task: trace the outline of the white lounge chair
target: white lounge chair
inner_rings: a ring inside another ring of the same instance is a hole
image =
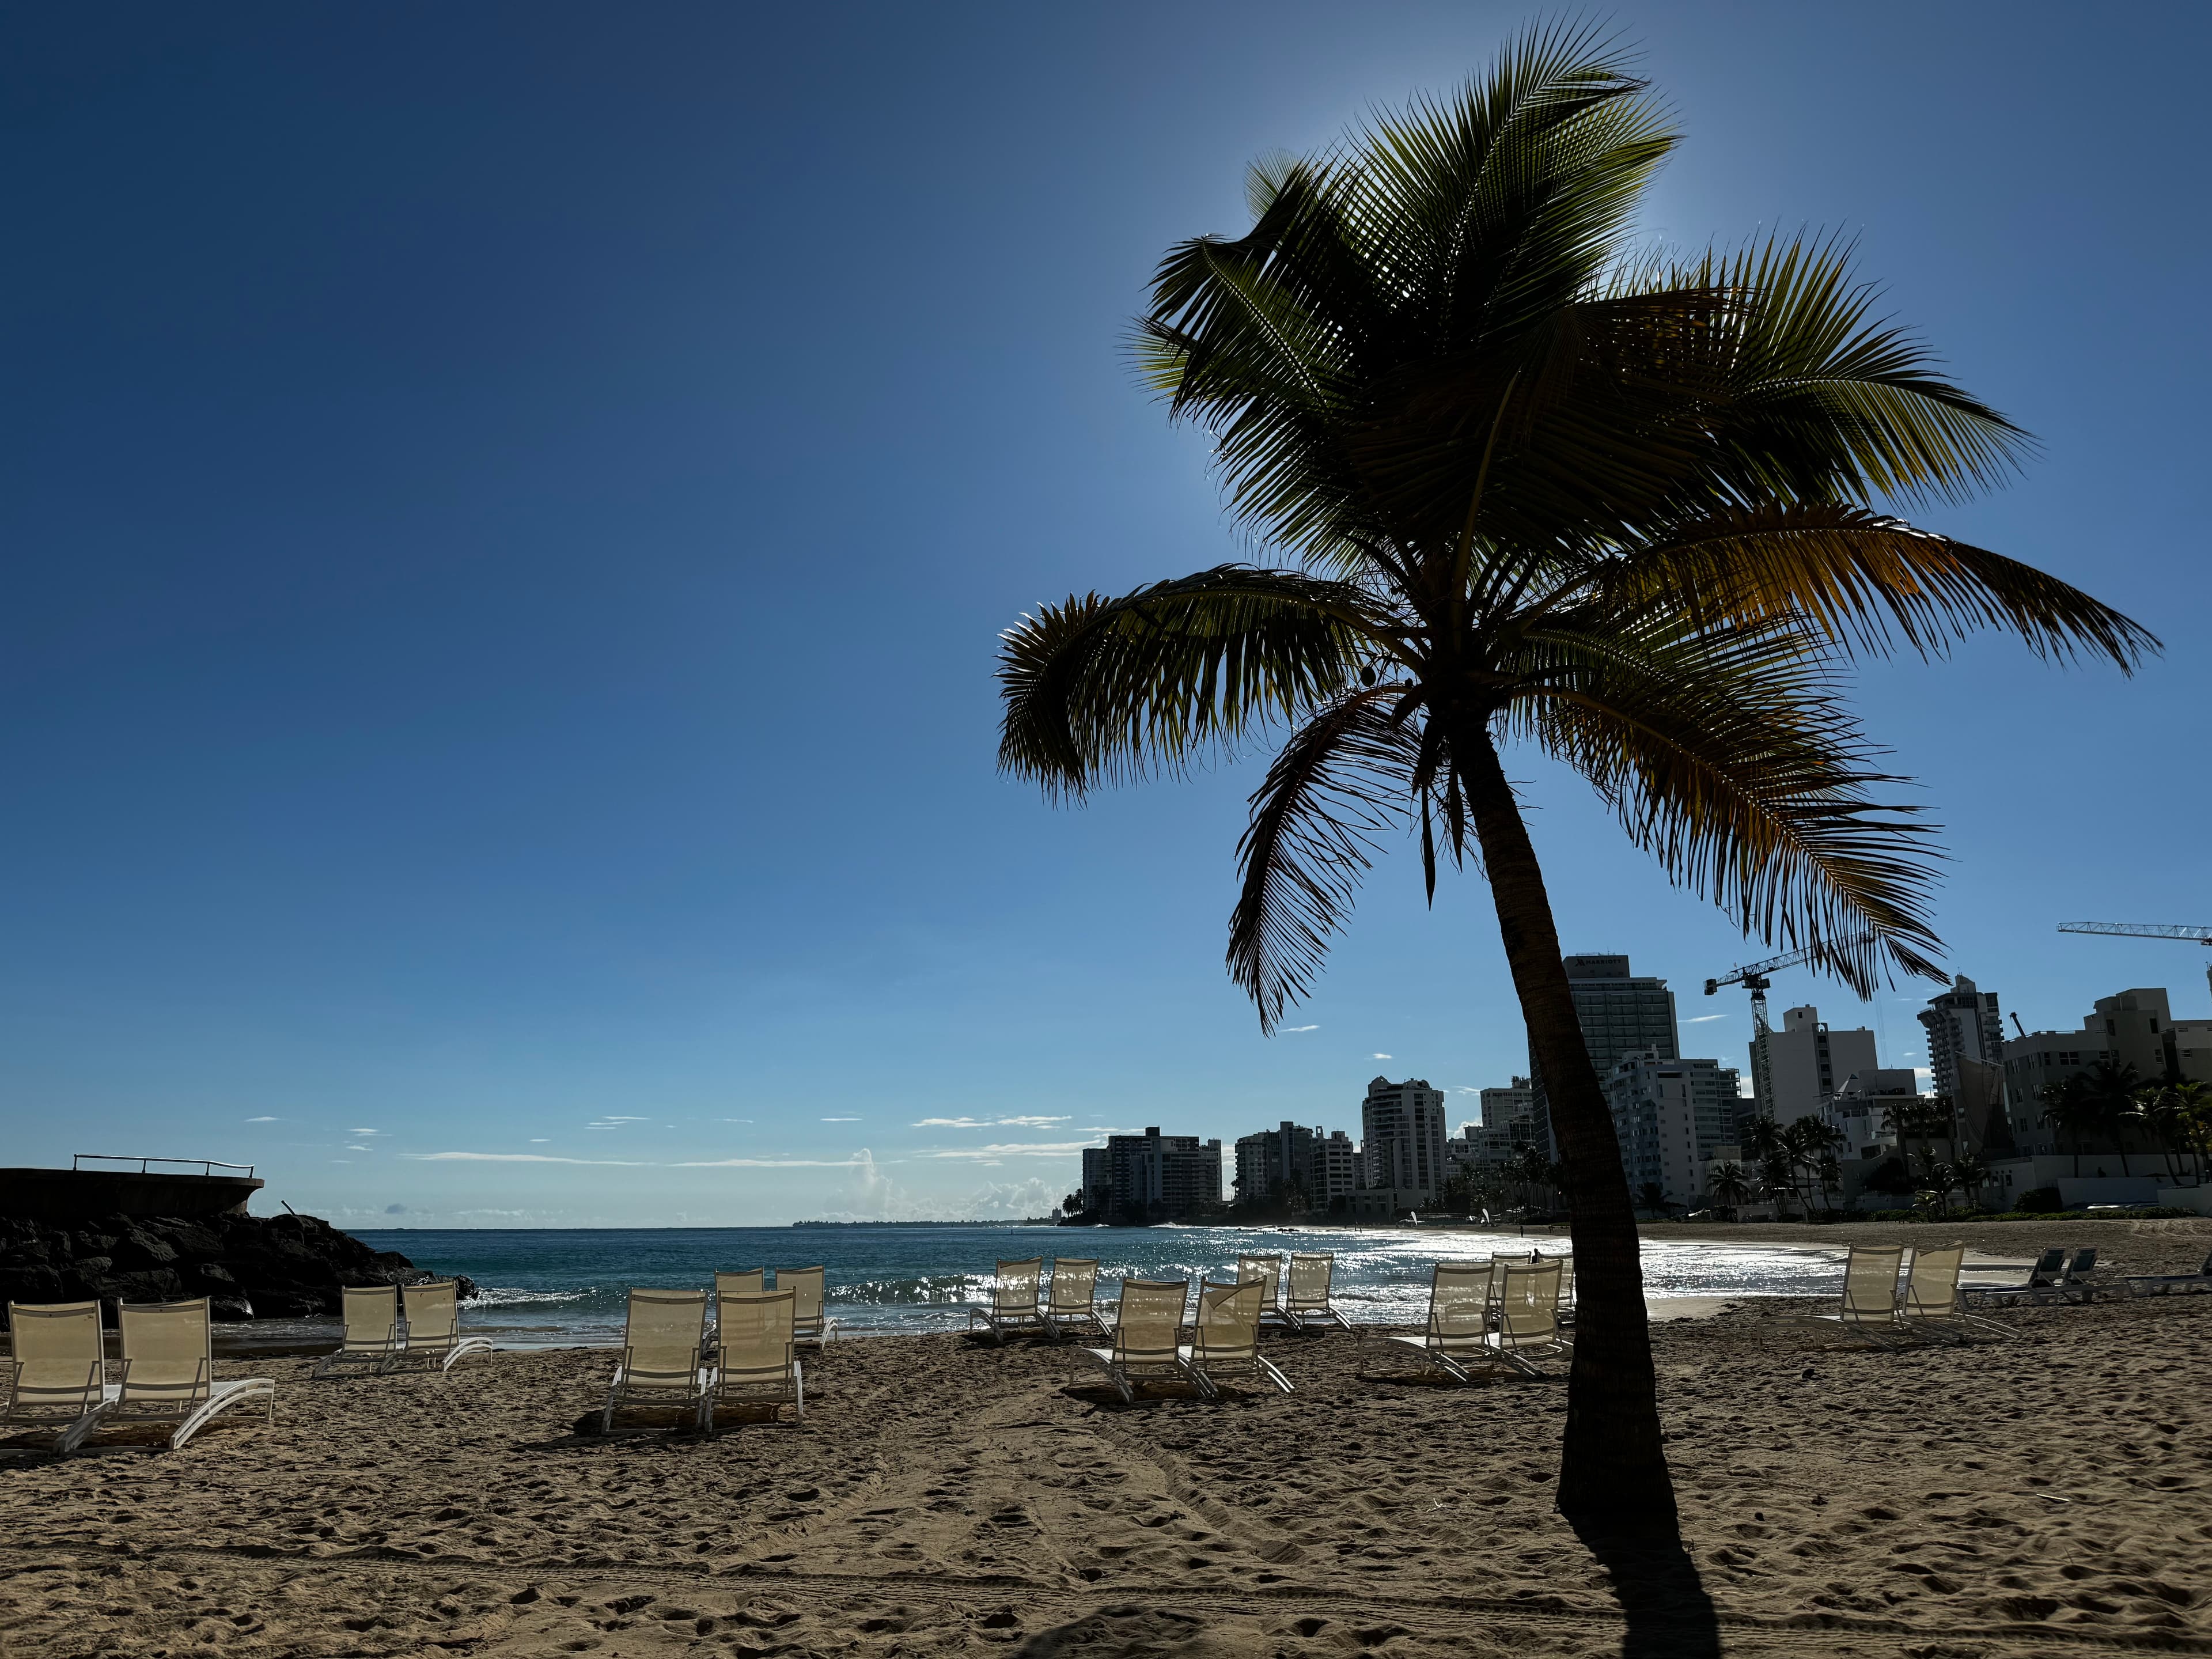
[[[1285,1321],[1294,1328],[1311,1334],[1332,1324],[1348,1332],[1352,1328],[1349,1322],[1334,1308],[1331,1297],[1334,1253],[1322,1252],[1291,1253],[1282,1308]]]
[[[711,1431],[715,1407],[769,1405],[772,1419],[781,1402],[793,1403],[798,1421],[804,1419],[803,1372],[796,1354],[793,1325],[795,1291],[785,1289],[775,1291],[732,1291],[718,1297],[717,1350],[714,1384],[706,1412],[705,1424]]]
[[[213,1375],[211,1320],[209,1300],[204,1297],[183,1302],[152,1304],[119,1304],[118,1312],[122,1365],[116,1400],[104,1423],[177,1419],[168,1443],[172,1450],[182,1448],[214,1416],[259,1401],[265,1405],[267,1419],[272,1425],[275,1385],[271,1378],[258,1377],[216,1381]]]
[[[1787,1322],[1827,1323],[1880,1343],[1894,1335],[1897,1328],[1898,1281],[1905,1253],[1904,1246],[1871,1246],[1854,1243],[1849,1249],[1841,1302],[1836,1312],[1798,1315]]]
[[[1496,1328],[1491,1334],[1488,1345],[1499,1361],[1529,1376],[1540,1375],[1528,1361],[1532,1355],[1563,1355],[1570,1349],[1558,1318],[1565,1270],[1562,1259],[1552,1258],[1528,1263],[1505,1261],[1494,1285]]]
[[[760,1293],[767,1289],[765,1267],[746,1270],[718,1270],[714,1276],[715,1303],[718,1310],[723,1297]],[[702,1363],[712,1363],[716,1336],[711,1330],[702,1340]]]
[[[1488,1344],[1493,1262],[1486,1261],[1435,1264],[1432,1272],[1431,1296],[1425,1328],[1419,1336],[1393,1333],[1379,1333],[1380,1339],[1416,1352],[1427,1368],[1441,1370],[1456,1381],[1469,1381],[1468,1364],[1491,1359]]]
[[[342,1370],[364,1370],[377,1373],[389,1369],[404,1349],[398,1289],[386,1285],[343,1287],[342,1293],[343,1337],[339,1347],[319,1359],[310,1372],[313,1378],[327,1377]]]
[[[402,1359],[420,1358],[436,1362],[442,1375],[461,1358],[472,1355],[489,1355],[495,1350],[489,1336],[461,1334],[458,1327],[459,1285],[452,1279],[423,1282],[406,1286],[401,1291],[404,1325]]]
[[[1976,1328],[2007,1337],[2014,1335],[2003,1324],[1966,1314],[1959,1283],[1966,1248],[1961,1243],[1945,1247],[1914,1249],[1901,1300],[1896,1310],[1896,1321],[1901,1328],[1962,1341]]]
[[[611,1432],[617,1411],[625,1404],[653,1405],[691,1410],[702,1429],[708,1423],[706,1395],[712,1372],[699,1362],[705,1323],[707,1294],[704,1291],[631,1290],[629,1294],[623,1354],[610,1385],[602,1413],[601,1432]]]
[[[825,1316],[826,1270],[822,1266],[776,1271],[775,1289],[794,1291],[794,1341],[820,1346],[833,1338],[838,1328],[837,1322]]]
[[[1259,1353],[1260,1327],[1264,1308],[1262,1280],[1244,1278],[1233,1285],[1201,1282],[1192,1341],[1178,1352],[1184,1372],[1206,1399],[1218,1399],[1221,1380],[1231,1377],[1258,1377],[1287,1395],[1294,1390],[1284,1374]]]
[[[1133,1403],[1136,1389],[1149,1381],[1188,1381],[1180,1346],[1184,1311],[1189,1291],[1188,1281],[1148,1281],[1124,1279],[1110,1348],[1080,1348],[1078,1352],[1104,1369],[1124,1403]]]
[[[4,1412],[0,1412],[0,1430],[19,1426],[58,1430],[53,1449],[58,1453],[71,1452],[116,1401],[118,1385],[106,1382],[100,1302],[94,1301],[62,1304],[8,1304],[10,1353]]]
[[[1080,1334],[1086,1330],[1104,1337],[1104,1327],[1097,1312],[1095,1297],[1100,1262],[1096,1259],[1055,1258],[1049,1282],[1049,1297],[1042,1317],[1048,1334],[1055,1338],[1066,1334]]]
[[[1292,1324],[1282,1304],[1283,1258],[1276,1254],[1238,1255],[1236,1275],[1237,1282],[1255,1281],[1264,1286],[1260,1307],[1261,1321],[1291,1328]]]
[[[1039,1292],[1042,1270],[1042,1258],[998,1261],[991,1302],[986,1306],[968,1309],[968,1326],[970,1333],[981,1327],[994,1343],[1002,1344],[1008,1335],[1047,1334],[1049,1328],[1039,1307]]]

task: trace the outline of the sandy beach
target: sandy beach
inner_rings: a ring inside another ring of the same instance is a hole
[[[807,1421],[695,1434],[576,1432],[611,1368],[604,1350],[502,1353],[454,1372],[308,1382],[303,1358],[252,1361],[281,1384],[277,1425],[221,1424],[173,1455],[142,1430],[62,1462],[16,1450],[0,1469],[0,1645],[12,1655],[817,1654],[945,1654],[1002,1644],[1024,1654],[1659,1653],[1711,1650],[1702,1623],[1728,1652],[1994,1656],[2136,1646],[2212,1652],[2212,1443],[2206,1439],[2203,1358],[2212,1340],[2212,1295],[2018,1311],[2012,1340],[1871,1352],[1778,1319],[1792,1304],[1765,1299],[1655,1333],[1690,1559],[1599,1561],[1550,1510],[1565,1375],[1445,1387],[1352,1336],[1269,1339],[1297,1394],[1236,1394],[1218,1407],[1163,1391],[1127,1409],[1063,1351],[933,1336],[838,1342],[809,1368]]]

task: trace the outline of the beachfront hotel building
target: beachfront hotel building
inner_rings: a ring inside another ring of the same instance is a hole
[[[1444,1093],[1421,1079],[1395,1083],[1381,1076],[1371,1080],[1362,1106],[1364,1187],[1370,1191],[1390,1191],[1393,1209],[1418,1209],[1432,1203],[1440,1194],[1448,1175],[1445,1157]]]
[[[1933,1093],[1957,1101],[1967,1098],[1975,1090],[1962,1069],[1968,1066],[2002,1067],[2004,1038],[1998,994],[1980,992],[1972,979],[1955,975],[1952,989],[1932,997],[1917,1017],[1925,1030]]]
[[[1268,1201],[1281,1188],[1295,1188],[1310,1200],[1314,1198],[1313,1147],[1318,1132],[1285,1120],[1276,1128],[1239,1137],[1235,1146],[1234,1195],[1240,1204]]]
[[[1767,1037],[1769,1097],[1757,1102],[1759,1112],[1781,1126],[1818,1114],[1846,1079],[1856,1072],[1870,1073],[1880,1066],[1875,1034],[1866,1028],[1832,1029],[1820,1020],[1816,1006],[1808,1006],[1788,1009]],[[1756,1039],[1751,1045],[1753,1075],[1758,1077]]]
[[[1514,1076],[1509,1087],[1486,1087],[1479,1092],[1481,1127],[1486,1130],[1497,1130],[1533,1123],[1535,1109],[1534,1093],[1530,1078]]]
[[[1109,1221],[1139,1223],[1187,1219],[1218,1210],[1222,1203],[1222,1146],[1218,1138],[1201,1142],[1196,1136],[1164,1135],[1158,1127],[1147,1127],[1141,1135],[1109,1135],[1105,1146],[1085,1149],[1083,1155],[1083,1198],[1085,1209]]]
[[[1585,1047],[1601,1082],[1623,1055],[1652,1049],[1668,1060],[1679,1055],[1675,1000],[1664,979],[1632,976],[1628,956],[1596,954],[1562,957]],[[1543,1078],[1531,1046],[1529,1082],[1534,1142],[1555,1158]]]
[[[1707,1168],[1734,1139],[1739,1073],[1711,1059],[1672,1059],[1650,1049],[1621,1057],[1603,1078],[1632,1194],[1656,1185],[1669,1205],[1692,1206],[1705,1189]]]
[[[1338,1129],[1323,1135],[1317,1126],[1311,1150],[1311,1185],[1309,1189],[1310,1201],[1317,1207],[1328,1210],[1339,1199],[1347,1200],[1358,1189],[1360,1162],[1358,1147],[1344,1130]]]

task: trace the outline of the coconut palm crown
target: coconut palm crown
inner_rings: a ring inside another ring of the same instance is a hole
[[[1058,797],[1279,744],[1251,805],[1227,961],[1268,1029],[1309,989],[1376,854],[1398,833],[1416,839],[1431,894],[1441,860],[1476,862],[1488,878],[1570,1188],[1582,1306],[1559,1503],[1572,1514],[1671,1525],[1626,1182],[1601,1092],[1582,1045],[1545,888],[1499,750],[1526,742],[1579,772],[1672,879],[1717,901],[1749,934],[1797,949],[1866,995],[1884,972],[1932,973],[1929,828],[1886,792],[1897,783],[1840,696],[1852,660],[1902,649],[1932,655],[1972,629],[2007,629],[2046,658],[2101,657],[2127,669],[2156,641],[2127,618],[2057,579],[1893,516],[1919,502],[1957,501],[2004,479],[2028,451],[2022,430],[1943,378],[1921,343],[1879,318],[1838,242],[1809,238],[1674,260],[1638,252],[1632,216],[1677,135],[1623,56],[1587,30],[1535,30],[1458,93],[1377,118],[1325,155],[1254,167],[1248,233],[1182,242],[1159,265],[1136,349],[1173,416],[1208,430],[1233,517],[1274,562],[1229,563],[1111,599],[1091,592],[1028,615],[1003,637],[1001,766]]]

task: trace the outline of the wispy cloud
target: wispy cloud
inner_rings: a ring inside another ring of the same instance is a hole
[[[823,1160],[736,1158],[712,1160],[688,1160],[675,1164],[671,1167],[687,1168],[872,1168],[875,1162],[866,1152],[845,1159]]]
[[[1282,1034],[1296,1034],[1313,1031],[1320,1029],[1318,1024],[1310,1024],[1294,1027],[1278,1028]]]
[[[1378,1051],[1372,1053],[1372,1057],[1378,1060],[1389,1060],[1394,1058],[1394,1054]]]
[[[1071,1121],[1071,1115],[1019,1115],[1002,1117],[995,1121],[1000,1127],[1041,1127]]]
[[[1447,1091],[1468,1094],[1479,1094],[1482,1091],[1479,1087],[1465,1085],[1450,1085]]]
[[[366,1152],[371,1150],[368,1146],[362,1145],[348,1145],[343,1149],[351,1152]]]
[[[749,1118],[726,1118],[722,1121],[727,1123],[751,1125],[755,1121]]]
[[[945,1117],[932,1117],[918,1121],[911,1127],[924,1127],[977,1128],[992,1127],[991,1121],[969,1117],[951,1118]]]
[[[1692,1017],[1683,1023],[1696,1024],[1707,1023],[1729,1018],[1727,1012],[1721,1012],[1705,1016]]]
[[[530,1138],[529,1144],[550,1144],[550,1137],[544,1138]]]
[[[826,1123],[847,1123],[860,1121],[860,1117],[853,1115],[824,1116],[818,1121]]]
[[[1090,1143],[1086,1141],[1068,1141],[1055,1143],[995,1143],[972,1148],[943,1149],[923,1152],[920,1156],[933,1159],[996,1160],[1009,1157],[1062,1157],[1079,1152]]]
[[[454,1151],[424,1154],[402,1154],[401,1158],[416,1161],[457,1161],[598,1165],[620,1167],[654,1167],[641,1161],[588,1159],[541,1154],[494,1153]]]
[[[250,1123],[262,1123],[277,1121],[281,1119],[272,1115],[264,1115],[250,1118],[244,1121]]]
[[[383,1133],[374,1128],[356,1127],[348,1129],[346,1133],[363,1137],[372,1137]]]
[[[994,1127],[1042,1127],[1071,1121],[1071,1115],[1035,1115],[1006,1116],[989,1120],[973,1117],[933,1117],[917,1121],[911,1127],[975,1129]]]

